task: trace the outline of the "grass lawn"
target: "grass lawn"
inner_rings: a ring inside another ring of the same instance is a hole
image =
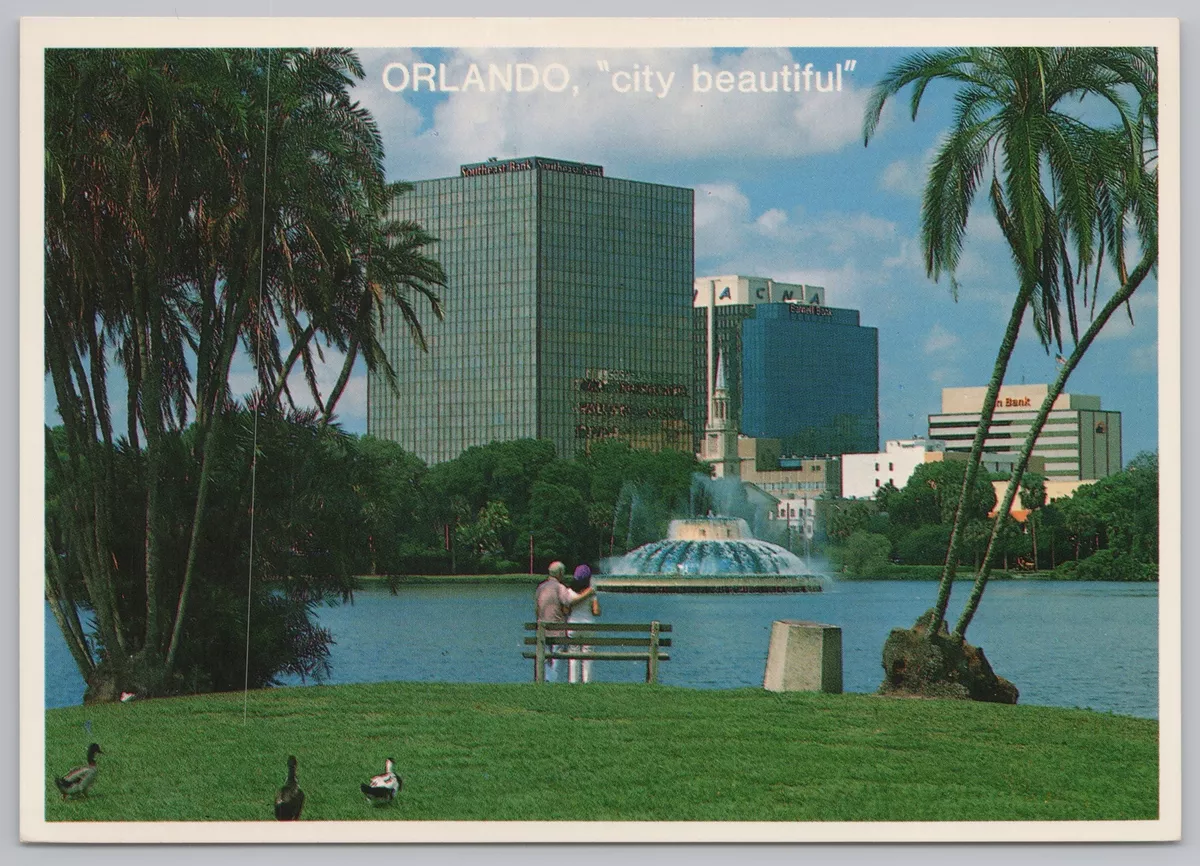
[[[556,685],[389,683],[278,689],[250,693],[246,723],[240,693],[50,710],[46,714],[48,776],[80,764],[90,740],[102,744],[99,776],[89,798],[64,803],[47,777],[46,820],[115,821],[271,820],[274,793],[285,780],[287,755],[298,756],[305,820],[532,820],[891,821],[1157,819],[1157,722],[1069,709],[806,693],[775,694],[756,689],[705,691],[637,684]],[[391,756],[404,780],[403,792],[390,807],[370,807],[357,788]]]

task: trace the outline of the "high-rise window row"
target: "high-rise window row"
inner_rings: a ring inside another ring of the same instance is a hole
[[[561,456],[572,456],[600,438],[619,437],[643,448],[691,448],[693,436],[690,308],[693,267],[693,191],[688,189],[606,177],[601,167],[534,157],[462,166],[458,177],[419,181],[393,204],[392,217],[419,221],[439,242],[430,250],[447,272],[444,322],[423,318],[430,350],[421,353],[393,311],[383,324],[384,342],[400,383],[395,394],[380,375],[369,377],[368,433],[395,441],[431,463],[452,459],[469,446],[525,437],[550,439]]]

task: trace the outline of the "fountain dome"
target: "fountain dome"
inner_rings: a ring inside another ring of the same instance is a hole
[[[802,559],[779,545],[753,538],[746,521],[739,518],[709,517],[671,521],[667,538],[644,545],[606,563],[606,574],[616,578],[623,577],[716,578],[729,578],[733,587],[742,578],[769,578],[785,576],[808,576],[808,569]]]

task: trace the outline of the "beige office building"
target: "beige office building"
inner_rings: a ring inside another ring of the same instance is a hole
[[[1122,467],[1121,412],[1102,410],[1099,396],[1061,394],[1056,400],[1045,425],[1035,444],[1033,455],[1044,460],[1047,480],[1095,480],[1120,471]],[[985,454],[1018,454],[1034,419],[1050,390],[1047,384],[1002,386],[984,447]],[[943,388],[941,413],[929,415],[929,438],[945,441],[947,454],[970,451],[987,389],[982,387]]]

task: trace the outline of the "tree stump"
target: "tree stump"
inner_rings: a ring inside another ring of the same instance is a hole
[[[951,637],[944,622],[936,635],[929,631],[934,611],[928,610],[920,617],[911,629],[894,629],[886,640],[883,651],[884,678],[878,693],[885,695],[959,699],[1012,704],[1018,703],[1019,691],[1011,682],[995,674],[981,649]]]

